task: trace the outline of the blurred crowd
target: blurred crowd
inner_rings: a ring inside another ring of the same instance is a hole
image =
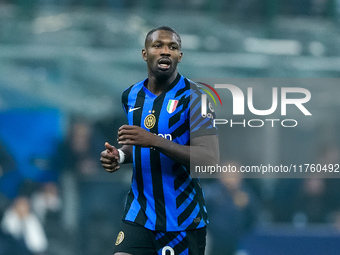
[[[0,168],[0,220],[1,224],[0,233],[0,254],[26,255],[64,254],[98,254],[98,250],[104,253],[110,253],[116,223],[119,222],[125,192],[124,183],[116,190],[114,182],[107,181],[108,177],[100,167],[99,156],[102,149],[97,143],[102,141],[97,135],[89,121],[82,119],[76,119],[70,124],[66,137],[59,144],[55,144],[55,153],[45,166],[54,170],[58,177],[41,182],[21,176],[15,190],[7,187],[11,185],[11,180],[7,178],[11,173],[18,172],[15,160],[15,156],[11,155],[3,143],[1,147]]]
[[[142,2],[134,0],[88,0],[84,1],[76,0],[63,0],[59,1],[53,0],[34,0],[30,1],[22,0],[1,0],[0,3],[7,4],[14,4],[24,8],[27,10],[33,10],[37,7],[59,6],[68,8],[77,7],[104,8],[114,10],[128,8],[145,8],[153,10],[185,9],[189,8],[192,10],[209,11],[231,15],[245,14],[249,17],[266,17],[270,18],[278,14],[309,15],[327,16],[332,17],[338,14],[340,9],[338,0],[306,0],[296,1],[292,0],[284,1],[272,0],[274,1],[252,0],[243,0],[239,1],[235,0],[222,1],[218,0],[211,1],[203,0],[195,0],[185,1],[175,0],[170,2],[153,0]]]

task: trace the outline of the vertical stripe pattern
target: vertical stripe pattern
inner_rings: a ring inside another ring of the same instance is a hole
[[[134,146],[133,151],[134,164],[131,189],[126,202],[123,218],[128,221],[134,222],[152,230],[161,231],[181,231],[199,228],[205,226],[207,219],[202,190],[197,179],[192,179],[188,168],[156,150]],[[201,90],[183,76],[178,75],[174,82],[159,96],[152,94],[147,88],[147,80],[139,82],[125,90],[122,96],[123,108],[127,116],[129,125],[137,125],[154,134],[182,145],[190,145],[191,136],[210,135],[216,135],[216,130],[212,125],[212,120],[200,117],[201,108],[200,103]]]

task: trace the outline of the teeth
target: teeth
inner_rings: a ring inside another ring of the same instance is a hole
[[[163,68],[170,66],[167,64],[160,64],[161,67],[165,67]]]

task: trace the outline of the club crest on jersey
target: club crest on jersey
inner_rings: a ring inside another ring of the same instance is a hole
[[[124,240],[124,232],[122,231],[120,231],[117,237],[115,245],[117,246],[118,245]]]
[[[156,119],[155,115],[151,113],[152,114],[147,115],[144,121],[144,124],[146,128],[151,129],[153,128],[156,123]]]
[[[167,112],[171,114],[172,113],[176,110],[177,106],[179,101],[177,100],[169,100],[168,103],[167,108]]]

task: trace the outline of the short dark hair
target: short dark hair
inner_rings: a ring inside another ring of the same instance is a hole
[[[148,40],[151,40],[151,38],[150,38],[153,33],[157,31],[162,30],[169,31],[173,33],[177,36],[180,49],[181,47],[181,38],[180,36],[175,30],[170,27],[166,26],[162,26],[155,28],[149,31],[146,36],[145,41],[145,47]]]

